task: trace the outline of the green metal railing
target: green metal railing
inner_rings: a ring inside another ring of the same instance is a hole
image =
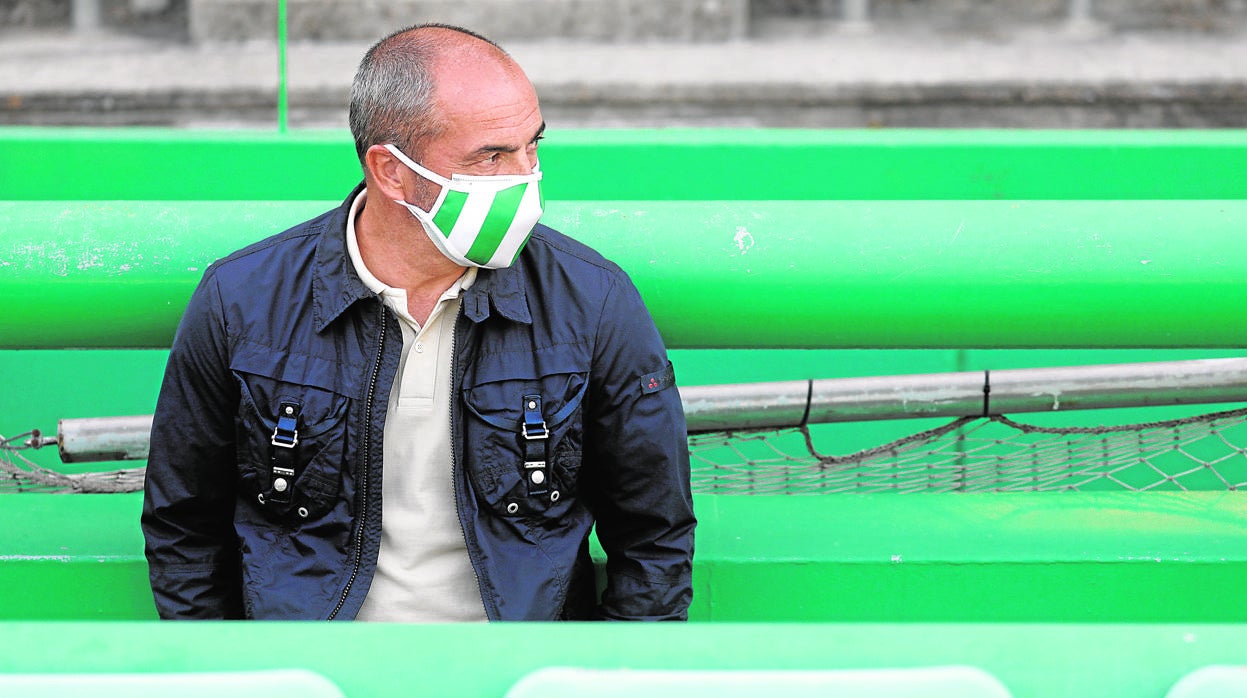
[[[1247,132],[692,131],[553,132],[542,156],[549,177],[550,223],[601,248],[634,276],[673,347],[681,385],[1185,359],[1241,353],[1247,182]],[[256,133],[0,129],[1,344],[26,350],[0,350],[0,435],[55,426],[57,419],[151,413],[170,334],[194,283],[215,257],[337,204],[360,176],[346,132]],[[1145,493],[1096,492],[1067,495],[845,496],[830,506],[819,498],[703,496],[696,501],[700,520],[694,617],[705,620],[1085,622],[1247,621],[1236,605],[1209,589],[1236,589],[1247,576],[1242,496],[1234,492]],[[0,527],[10,532],[0,568],[8,583],[0,618],[151,618],[135,495],[4,495]],[[881,443],[875,426],[852,425],[830,441],[840,452]],[[64,177],[65,154],[91,166],[91,177]]]
[[[1198,200],[1247,199],[1247,156],[1247,130],[1200,131],[819,130],[742,129],[566,130],[551,128],[542,144],[543,188],[548,200],[734,201],[755,200]],[[213,131],[142,128],[108,129],[49,129],[16,127],[0,129],[0,200],[340,200],[363,177],[347,130]],[[66,157],[90,167],[90,176],[65,178],[62,164]]]
[[[277,0],[278,12],[277,18],[278,66],[277,124],[278,132],[284,134],[289,131],[288,45],[288,0]]]
[[[1192,201],[635,201],[549,201],[545,222],[601,250],[633,276],[670,348],[713,348],[1153,347],[1235,348],[1247,346],[1247,331],[1240,321],[1247,297],[1241,271],[1247,268],[1247,200]],[[337,205],[335,201],[152,202],[0,201],[0,257],[7,262],[0,289],[8,307],[0,317],[0,347],[166,347],[190,293],[212,260]]]

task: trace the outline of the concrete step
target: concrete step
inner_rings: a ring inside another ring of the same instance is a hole
[[[288,30],[290,39],[333,40],[374,39],[411,24],[433,21],[465,26],[497,40],[557,38],[620,41],[661,39],[701,41],[716,41],[744,37],[749,0],[511,0],[376,0],[360,3],[331,0],[288,0]],[[271,36],[276,19],[276,3],[272,0],[189,0],[189,32],[194,41],[245,39]]]
[[[1247,128],[1247,36],[1173,35],[1076,38],[1059,32],[1037,33],[1007,41],[942,37],[928,33],[879,33],[828,38],[689,43],[621,43],[553,41],[509,41],[504,44],[536,84],[546,118],[555,128],[616,126],[863,127]],[[105,35],[89,38],[61,34],[0,39],[0,124],[84,125],[273,126],[276,116],[278,51],[274,41],[179,43]],[[296,127],[344,127],[349,83],[369,41],[291,41],[289,48],[289,121]]]
[[[188,40],[188,0],[0,0],[0,32],[11,34],[50,29],[72,28],[80,33],[89,34],[101,31],[114,31],[131,35],[184,41]]]
[[[588,40],[618,43],[652,40],[714,42],[754,38],[805,37],[850,32],[889,31],[918,28],[942,34],[991,37],[1067,25],[1085,32],[1148,32],[1159,31],[1225,34],[1247,30],[1247,0],[356,0],[287,0],[289,37],[296,40],[372,40],[404,25],[432,20],[463,25],[502,41],[551,39]],[[88,32],[100,29],[193,42],[266,39],[275,36],[278,0],[0,0],[0,31],[68,27]]]
[[[808,36],[849,31],[885,31],[920,28],[941,33],[981,36],[1005,35],[1021,30],[1067,25],[1085,32],[1176,31],[1210,33],[1233,33],[1247,27],[1247,0],[661,0],[373,0],[363,3],[344,3],[333,0],[289,0],[289,36],[294,39],[333,40],[372,39],[409,24],[432,20],[465,26],[499,40],[569,39],[620,42],[658,40],[719,41],[758,37]],[[183,0],[189,3],[189,33],[193,40],[225,40],[271,36],[277,20],[275,0]]]
[[[751,28],[755,33],[771,31],[768,25],[774,22],[787,29],[785,22],[794,19],[830,22],[857,22],[884,29],[899,27],[922,27],[935,32],[961,34],[1007,34],[1024,29],[1076,23],[1095,23],[1101,30],[1119,32],[1148,31],[1170,31],[1220,33],[1239,31],[1247,22],[1247,0],[751,0]]]

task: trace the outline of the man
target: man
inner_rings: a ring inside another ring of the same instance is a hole
[[[424,24],[388,36],[366,53],[352,87],[350,120],[365,180],[338,208],[212,264],[195,292],[174,340],[153,426],[142,522],[156,606],[164,618],[280,618],[451,621],[530,619],[684,619],[691,597],[692,513],[683,415],[666,351],[634,287],[622,271],[596,253],[542,225],[538,147],[545,126],[535,92],[519,66],[492,42],[461,28]],[[598,600],[586,541],[593,523],[607,557],[605,587]]]

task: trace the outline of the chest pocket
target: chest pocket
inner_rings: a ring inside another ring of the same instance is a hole
[[[268,349],[236,353],[230,365],[241,394],[235,422],[238,447],[238,481],[243,505],[270,520],[293,525],[322,518],[337,502],[343,486],[343,473],[350,447],[347,417],[356,398],[354,385],[344,379],[350,374],[334,362],[301,355],[285,355]]]
[[[467,470],[479,499],[497,515],[504,517],[557,519],[575,505],[583,445],[583,403],[588,387],[587,361],[580,354],[581,347],[574,345],[553,347],[503,361],[484,361],[470,369],[465,377],[462,398],[465,411]]]

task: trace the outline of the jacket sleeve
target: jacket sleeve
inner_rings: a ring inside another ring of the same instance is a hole
[[[239,618],[243,616],[237,544],[233,528],[235,496],[235,442],[234,416],[238,403],[238,389],[229,372],[226,332],[218,286],[210,268],[193,295],[175,335],[154,415],[141,521],[152,589],[159,616],[168,619],[208,619]]]
[[[686,426],[680,399],[662,340],[633,283],[619,271],[605,302],[597,335],[586,418],[585,453],[593,484],[587,499],[597,520],[597,536],[606,554],[606,585],[598,612],[603,618],[626,620],[684,620],[692,597],[691,578],[695,522],[690,489]]]

